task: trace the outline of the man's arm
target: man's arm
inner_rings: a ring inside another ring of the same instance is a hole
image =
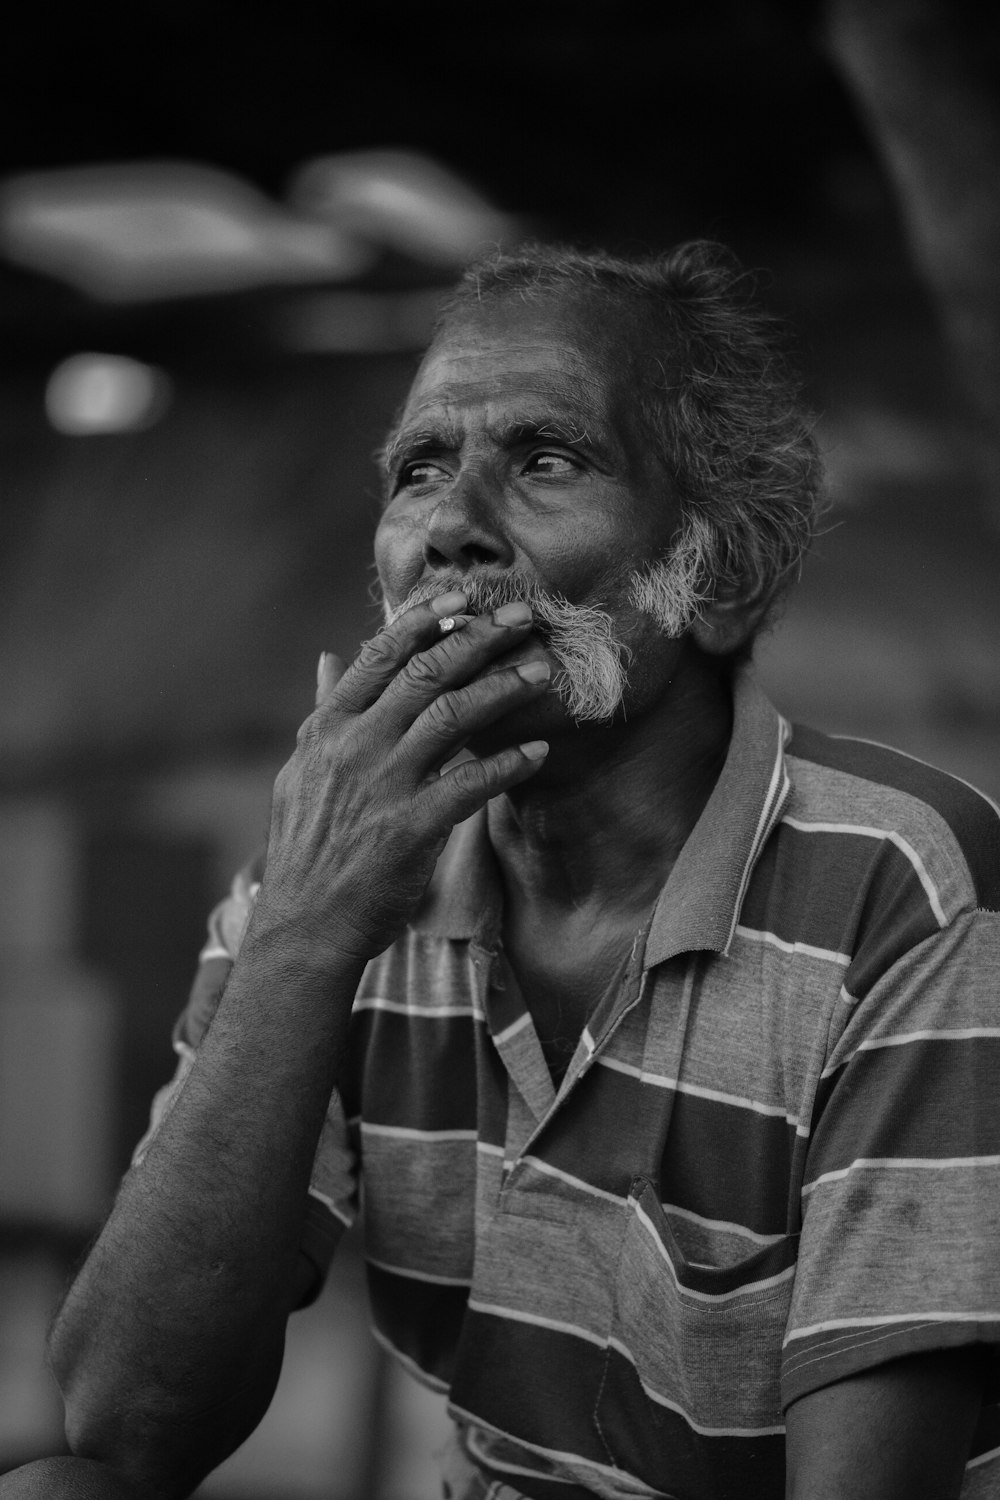
[[[801,1397],[789,1407],[786,1418],[787,1500],[957,1500],[983,1393],[983,1352],[971,1347],[909,1355]]]
[[[51,1337],[52,1360],[66,1397],[68,1438],[75,1453],[102,1459],[157,1495],[184,1496],[253,1431],[268,1406],[280,1371],[287,1317],[304,1294],[311,1269],[299,1250],[311,1165],[357,980],[356,970],[336,978],[325,965],[309,975],[268,963],[248,933],[246,958],[237,966],[184,1089],[142,1162],[123,1182],[113,1212],[60,1312]]]
[[[537,770],[544,748],[514,746],[441,770],[470,735],[545,689],[511,668],[481,673],[526,637],[531,620],[473,619],[442,639],[438,617],[464,608],[463,596],[451,595],[411,610],[369,643],[346,673],[329,659],[321,672],[317,709],[300,731],[298,748],[276,782],[266,870],[239,957],[183,1088],[141,1162],[124,1180],[112,1213],[54,1324],[50,1354],[66,1395],[69,1439],[79,1455],[101,1459],[161,1500],[183,1497],[251,1431],[267,1408],[280,1369],[285,1323],[303,1288],[299,1246],[313,1155],[345,1051],[350,1008],[366,961],[393,942],[419,901],[447,835],[458,821]]]

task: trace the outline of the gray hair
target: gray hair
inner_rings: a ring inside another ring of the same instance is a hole
[[[752,280],[726,246],[695,240],[664,254],[633,260],[556,245],[531,244],[472,263],[441,309],[438,333],[482,303],[513,295],[529,301],[562,292],[590,297],[611,307],[639,309],[649,330],[647,368],[637,396],[642,423],[673,485],[683,518],[676,541],[701,601],[721,596],[760,597],[776,602],[798,570],[813,533],[819,510],[821,467],[811,419],[800,404],[800,383],[784,352],[784,328],[755,301]]]

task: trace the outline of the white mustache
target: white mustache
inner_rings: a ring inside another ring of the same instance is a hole
[[[469,574],[452,568],[415,587],[398,607],[385,609],[387,624],[408,609],[453,589],[465,592],[470,613],[487,614],[509,602],[525,601],[533,612],[536,632],[546,643],[562,669],[556,676],[553,687],[576,722],[611,720],[621,705],[626,688],[631,652],[617,636],[613,617],[601,607],[574,605],[559,593],[545,590],[533,580],[510,570],[483,569]],[[667,637],[680,638],[689,627],[707,597],[698,584],[701,553],[695,544],[680,542],[669,557],[637,570],[619,580],[630,605],[653,619]]]
[[[461,591],[467,596],[469,613],[487,614],[505,604],[522,601],[531,607],[539,627],[543,629],[557,619],[571,618],[582,612],[593,612],[572,604],[561,595],[543,589],[531,579],[510,571],[464,574],[457,570],[449,570],[415,586],[398,606],[386,610],[387,623],[391,623],[403,613],[446,592]]]
[[[617,638],[612,617],[600,607],[575,605],[561,595],[544,590],[537,583],[509,570],[466,574],[451,569],[415,587],[397,607],[385,610],[388,624],[405,611],[453,589],[465,592],[470,613],[487,614],[507,603],[523,601],[531,608],[537,633],[545,640],[561,668],[552,685],[575,722],[603,722],[611,719],[621,703],[626,685],[626,664],[632,654]]]

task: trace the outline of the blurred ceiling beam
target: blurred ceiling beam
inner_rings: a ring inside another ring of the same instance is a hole
[[[986,45],[996,30],[995,17],[953,0],[828,0],[827,22],[830,53],[851,90],[894,187],[914,262],[937,309],[958,376],[976,417],[988,511],[1000,525],[1000,87],[994,47]]]
[[[196,162],[123,162],[19,174],[0,184],[0,250],[17,266],[59,279],[101,303],[128,304],[293,285],[353,282],[370,272],[386,249],[407,258],[415,267],[453,274],[477,251],[508,242],[518,234],[516,220],[498,211],[449,169],[412,150],[376,150],[329,155],[303,164],[292,178],[290,205],[273,200],[236,174]]]

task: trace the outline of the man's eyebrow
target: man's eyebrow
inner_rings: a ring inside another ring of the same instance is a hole
[[[548,439],[570,446],[586,445],[592,441],[589,428],[583,423],[568,417],[550,417],[546,418],[520,417],[514,416],[509,421],[495,424],[491,431],[499,441],[511,445],[541,439]]]
[[[454,426],[442,423],[434,426],[428,425],[410,428],[401,427],[390,433],[379,456],[383,473],[392,474],[408,459],[421,455],[453,449],[459,445],[460,435]]]
[[[571,447],[587,448],[600,458],[611,460],[620,450],[615,437],[595,415],[574,413],[513,412],[489,424],[490,435],[500,446],[511,447],[540,440],[547,440]],[[398,428],[389,434],[379,458],[383,474],[394,475],[405,462],[424,456],[455,450],[461,446],[462,432],[454,423],[443,421]]]
[[[491,427],[491,433],[498,442],[509,447],[541,440],[554,442],[567,447],[585,449],[599,461],[610,463],[621,457],[621,447],[617,434],[594,413],[566,412],[528,415],[515,414]]]

